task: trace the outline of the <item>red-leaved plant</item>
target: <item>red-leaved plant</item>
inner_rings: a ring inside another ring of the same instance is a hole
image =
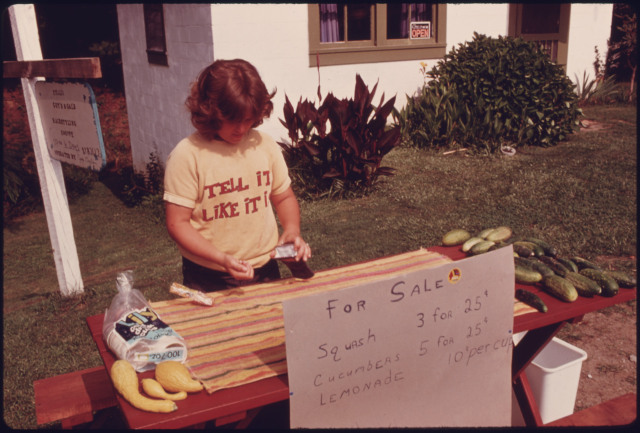
[[[363,195],[370,191],[372,187],[381,175],[393,175],[394,168],[381,166],[382,159],[391,150],[400,143],[401,137],[399,125],[387,125],[387,118],[394,108],[395,96],[384,103],[384,93],[377,108],[371,104],[378,84],[370,92],[360,76],[356,75],[354,99],[338,99],[330,92],[318,108],[310,101],[300,99],[295,110],[285,94],[284,120],[280,119],[281,123],[287,128],[291,142],[278,142],[283,149],[290,170],[290,174],[300,196],[310,198]]]

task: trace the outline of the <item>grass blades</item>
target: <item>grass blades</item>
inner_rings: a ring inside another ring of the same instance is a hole
[[[384,163],[397,169],[394,176],[386,177],[370,196],[348,200],[324,200],[301,203],[303,234],[314,250],[310,265],[315,271],[439,244],[444,233],[458,226],[472,232],[502,225],[510,226],[516,235],[537,237],[553,244],[561,255],[578,254],[592,261],[602,256],[634,258],[618,262],[635,276],[637,225],[636,198],[637,194],[636,107],[628,105],[586,107],[585,114],[589,121],[602,123],[603,129],[577,133],[555,147],[520,147],[514,156],[465,156],[464,152],[449,154],[403,147],[392,150]],[[151,301],[174,298],[168,291],[172,281],[181,282],[181,259],[162,222],[160,209],[124,206],[103,183],[95,183],[90,192],[71,203],[71,214],[85,292],[80,298],[65,299],[60,296],[45,216],[36,212],[4,225],[3,312],[3,375],[4,419],[9,428],[36,429],[32,384],[34,380],[102,364],[85,322],[86,317],[104,312],[116,292],[116,273],[133,268],[136,287]]]

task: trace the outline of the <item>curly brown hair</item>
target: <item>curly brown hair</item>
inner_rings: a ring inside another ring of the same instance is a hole
[[[199,133],[208,138],[214,138],[223,121],[236,122],[244,120],[247,116],[254,119],[253,127],[260,125],[264,118],[268,118],[273,110],[273,104],[271,100],[275,94],[275,90],[269,93],[256,68],[247,61],[240,59],[232,60],[216,60],[199,74],[197,81],[192,84],[190,94],[186,99],[185,104],[191,114],[191,122]]]

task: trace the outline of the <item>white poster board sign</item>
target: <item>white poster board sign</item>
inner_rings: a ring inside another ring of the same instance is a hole
[[[283,301],[292,428],[458,427],[509,426],[511,422],[511,373],[514,285],[513,251],[511,246],[437,267],[330,292]]]
[[[51,157],[57,160],[81,167],[99,171],[106,165],[106,157],[95,97],[90,86],[85,83],[61,83],[38,81],[36,85],[36,95],[43,125],[48,149]]]

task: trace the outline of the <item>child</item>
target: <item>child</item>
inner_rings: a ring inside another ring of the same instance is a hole
[[[196,132],[180,141],[170,154],[166,164],[164,184],[165,194],[166,224],[169,234],[176,243],[183,257],[183,285],[194,289],[206,291],[219,290],[242,285],[279,279],[280,273],[274,257],[274,248],[285,243],[293,243],[297,253],[295,260],[305,262],[311,257],[311,250],[300,234],[300,210],[280,147],[273,139],[255,129],[273,110],[272,98],[276,92],[268,92],[255,67],[243,60],[216,60],[201,72],[186,101]],[[272,205],[284,230],[280,236]]]

